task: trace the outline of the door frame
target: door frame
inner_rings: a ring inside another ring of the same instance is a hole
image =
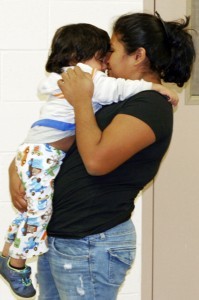
[[[154,181],[146,186],[142,193],[142,218],[141,223],[142,221],[142,239],[141,246],[142,244],[141,255],[142,258],[141,263],[141,300],[152,300],[153,296],[153,244],[154,240],[153,238],[154,226],[153,221],[154,223]],[[155,0],[143,0],[143,11],[147,13],[155,13]]]

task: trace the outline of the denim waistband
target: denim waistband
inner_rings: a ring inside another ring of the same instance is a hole
[[[131,219],[128,220],[120,224],[113,227],[112,228],[98,234],[91,235],[87,237],[90,240],[95,239],[97,237],[110,236],[114,236],[125,235],[129,233],[131,233],[136,230],[135,229],[134,225]]]

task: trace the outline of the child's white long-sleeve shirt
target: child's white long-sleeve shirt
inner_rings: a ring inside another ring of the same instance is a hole
[[[66,99],[61,99],[54,95],[61,93],[61,92],[57,84],[57,80],[61,79],[61,75],[56,73],[52,73],[41,82],[38,88],[39,93],[42,94],[48,95],[48,99],[42,107],[40,112],[39,119],[32,125],[24,142],[27,143],[51,143],[75,134],[75,121],[73,108]],[[103,105],[107,105],[121,101],[139,92],[146,90],[151,90],[152,86],[152,82],[147,82],[143,80],[125,80],[125,79],[109,77],[104,73],[100,71],[96,71],[93,78],[94,86],[94,94],[92,100],[93,108],[94,112],[98,111]],[[89,66],[81,63],[77,64],[84,72],[92,73],[93,69]],[[66,71],[69,68],[65,68]]]

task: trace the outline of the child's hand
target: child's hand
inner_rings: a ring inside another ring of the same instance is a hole
[[[177,106],[178,102],[179,102],[179,98],[177,93],[173,90],[169,89],[164,86],[160,84],[157,84],[153,83],[152,86],[152,90],[154,90],[162,94],[163,95],[167,96],[168,100],[173,106]]]

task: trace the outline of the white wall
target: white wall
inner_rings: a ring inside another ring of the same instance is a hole
[[[93,1],[42,0],[0,0],[0,229],[0,249],[3,245],[4,233],[9,223],[15,212],[11,205],[8,186],[8,167],[15,154],[15,150],[18,144],[22,142],[31,123],[36,120],[41,103],[40,103],[36,93],[38,81],[44,76],[44,68],[48,52],[52,37],[56,29],[61,26],[70,23],[84,22],[91,23],[104,29],[111,33],[111,25],[115,17],[128,12],[135,12],[143,10],[143,0],[116,1],[103,0],[99,1],[91,0]],[[120,300],[141,300],[141,294],[141,199],[139,199],[134,217],[138,238],[138,248],[136,260],[134,267],[128,276],[118,298]],[[15,299],[6,285],[4,281],[0,277],[0,299],[5,300],[10,300]],[[29,262],[33,269],[33,282],[36,269],[36,259]]]

